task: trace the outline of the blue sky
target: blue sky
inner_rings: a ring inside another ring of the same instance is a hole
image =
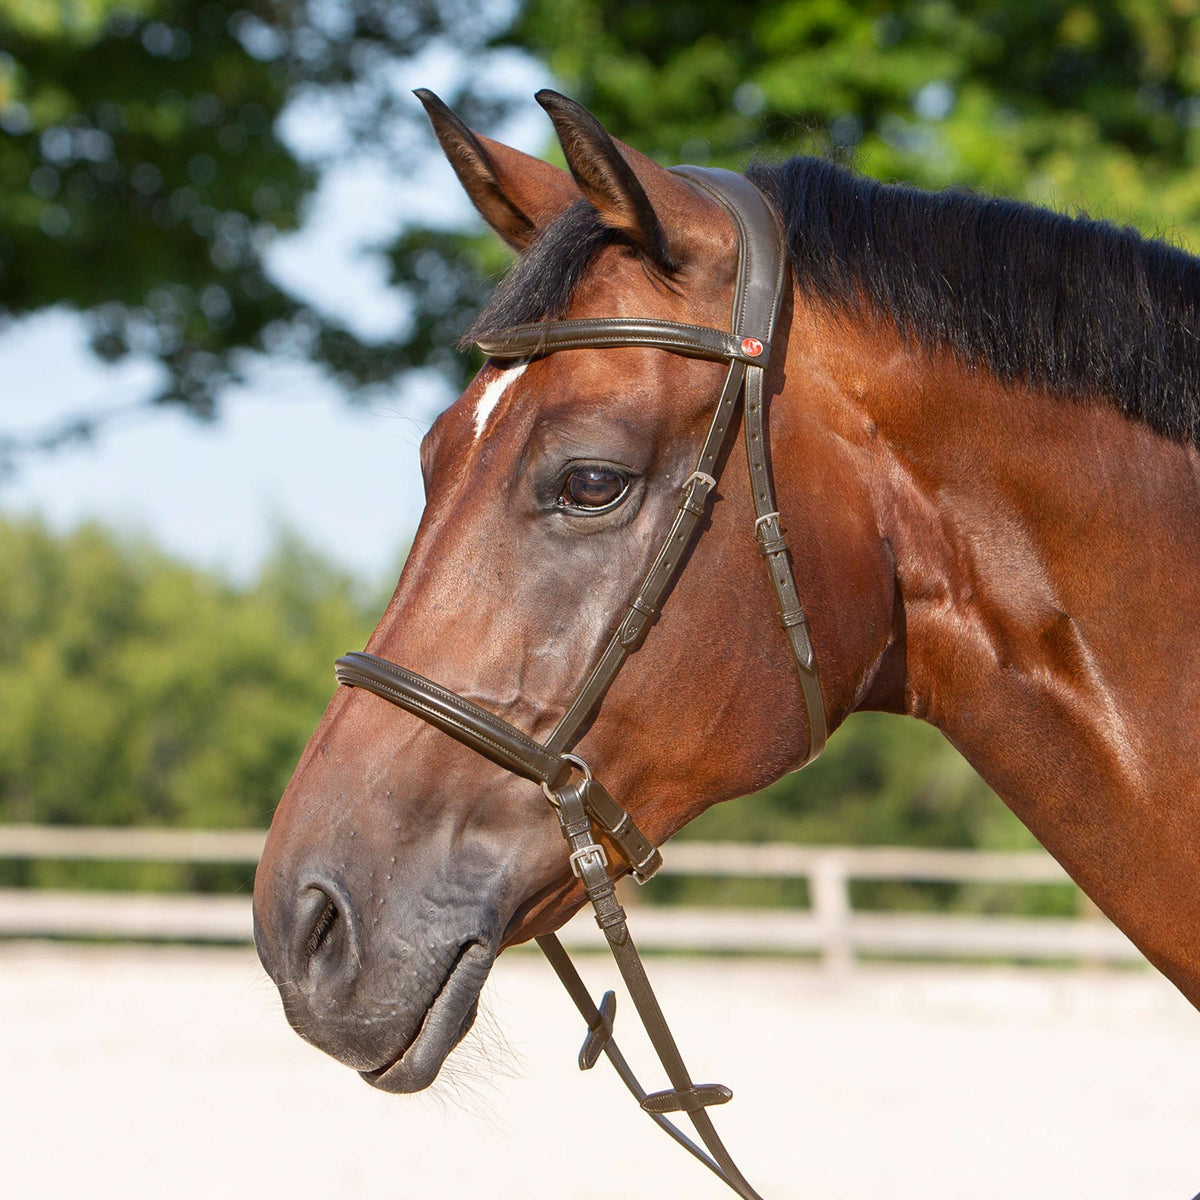
[[[151,538],[176,555],[244,579],[252,575],[281,525],[291,526],[322,552],[373,583],[390,573],[416,525],[423,502],[417,451],[423,431],[450,398],[443,385],[417,372],[356,408],[311,369],[265,365],[249,385],[227,394],[220,420],[209,427],[174,413],[160,413],[108,427],[93,444],[25,456],[16,478],[0,482],[0,513],[38,512],[59,529],[93,518]],[[269,269],[284,286],[364,336],[391,334],[407,320],[403,300],[385,286],[385,263],[371,248],[413,219],[449,226],[477,220],[430,137],[428,161],[403,179],[374,159],[347,159],[326,173],[299,234],[277,240],[269,252]],[[35,315],[0,333],[0,432],[12,434],[51,427],[56,417],[134,403],[154,386],[153,367],[135,360],[111,367],[90,355],[79,315],[56,309]],[[500,135],[534,154],[546,145],[551,128],[531,94],[549,81],[544,70],[529,60],[505,53],[488,67],[496,90],[522,97],[517,117]],[[298,107],[283,116],[283,134],[298,153],[322,156],[338,144],[337,113]],[[467,65],[440,47],[407,70],[398,87],[428,86],[446,91]]]

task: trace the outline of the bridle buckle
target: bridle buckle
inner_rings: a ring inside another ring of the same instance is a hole
[[[583,860],[595,857],[596,865],[603,869],[607,868],[609,861],[604,847],[597,843],[589,843],[570,854],[569,859],[573,874],[578,878],[583,879]]]

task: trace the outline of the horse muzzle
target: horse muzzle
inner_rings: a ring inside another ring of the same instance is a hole
[[[280,991],[287,1020],[301,1037],[361,1074],[369,1084],[390,1092],[412,1092],[428,1086],[475,1019],[480,991],[498,951],[504,919],[491,900],[500,890],[494,875],[479,868],[452,880],[439,871],[424,881],[386,879],[377,887],[373,872],[283,873],[255,887],[255,937],[261,960]],[[293,889],[283,882],[289,877],[300,881]]]

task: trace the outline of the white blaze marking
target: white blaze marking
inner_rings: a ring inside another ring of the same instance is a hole
[[[486,385],[477,403],[475,414],[475,439],[480,439],[483,435],[488,421],[508,387],[517,381],[524,372],[528,364],[524,363],[517,366],[505,369],[501,372]]]

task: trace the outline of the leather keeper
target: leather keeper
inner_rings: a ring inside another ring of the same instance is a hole
[[[639,594],[629,603],[629,607],[641,613],[647,617],[652,618],[657,615],[658,611],[657,607],[647,601]]]
[[[578,1066],[581,1071],[589,1070],[593,1067],[606,1047],[612,1039],[616,1008],[616,997],[614,992],[610,990],[605,992],[598,1007],[599,1023],[590,1027],[578,1055]]]
[[[638,827],[629,813],[619,805],[603,785],[593,779],[585,781],[582,799],[587,810],[614,843],[622,856],[630,866],[638,883],[643,883],[652,877],[662,863],[661,854]]]
[[[779,615],[781,625],[786,629],[790,629],[795,627],[808,625],[808,620],[805,612],[801,609],[797,609],[789,612],[781,612]]]
[[[642,1109],[650,1113],[664,1114],[672,1112],[694,1112],[709,1106],[726,1103],[732,1099],[733,1092],[727,1087],[719,1084],[697,1085],[681,1090],[672,1089],[647,1095],[641,1102]]]
[[[588,781],[584,780],[577,783],[567,785],[555,791],[557,811],[564,836],[568,839],[588,835],[590,841],[591,826],[584,804],[584,790]]]

